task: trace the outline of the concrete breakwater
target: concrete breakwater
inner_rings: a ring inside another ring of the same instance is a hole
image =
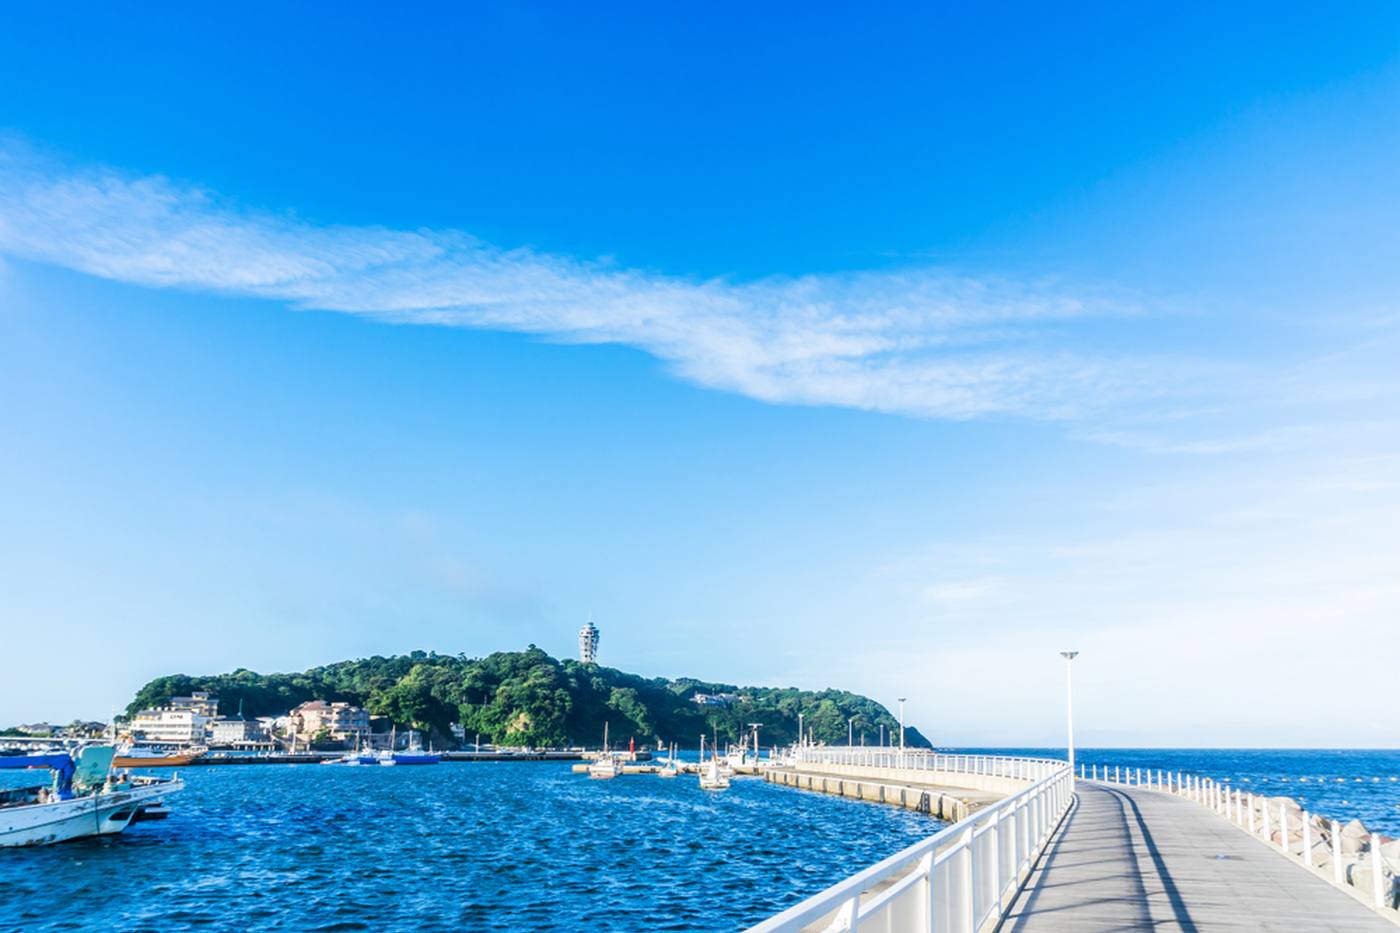
[[[992,773],[979,773],[970,769],[955,770],[937,766],[938,759],[933,757],[934,767],[905,767],[833,760],[811,760],[795,762],[785,767],[764,769],[765,780],[786,786],[900,806],[953,822],[960,821],[983,807],[1023,790],[1031,782],[1023,777]]]
[[[1351,887],[1365,902],[1374,903],[1378,892],[1381,907],[1400,911],[1400,840],[1372,832],[1358,819],[1343,824],[1320,815],[1306,813],[1297,801],[1289,797],[1250,797],[1242,801],[1245,822],[1254,829],[1257,837],[1296,858],[1306,866],[1329,878],[1337,885]]]
[[[805,790],[894,805],[920,812],[948,822],[957,822],[973,812],[976,805],[937,788],[876,780],[811,773],[782,768],[770,768],[763,771],[764,779],[769,782]]]

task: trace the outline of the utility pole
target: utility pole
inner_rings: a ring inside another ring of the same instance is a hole
[[[1078,655],[1079,651],[1061,651],[1061,655],[1066,661],[1067,711],[1067,755],[1072,781],[1075,771],[1075,762],[1073,714],[1072,673],[1072,662]]]
[[[848,748],[854,746],[853,735],[853,727],[854,717],[848,717]]]

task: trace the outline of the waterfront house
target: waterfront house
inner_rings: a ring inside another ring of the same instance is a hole
[[[267,735],[259,721],[246,719],[239,715],[216,718],[209,723],[209,745],[217,747],[234,747],[242,745],[258,744],[267,741]]]
[[[212,696],[206,691],[193,691],[189,697],[172,697],[168,704],[169,708],[177,710],[190,710],[209,720],[217,718],[219,698]]]
[[[329,702],[322,700],[314,700],[302,704],[291,711],[289,727],[296,735],[309,738],[325,730],[335,742],[349,742],[366,738],[370,731],[370,717],[366,710],[346,702]]]
[[[702,706],[730,707],[739,699],[737,695],[733,693],[710,694],[706,693],[696,693],[690,698],[693,703]]]

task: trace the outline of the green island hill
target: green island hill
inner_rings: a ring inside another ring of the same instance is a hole
[[[349,701],[401,727],[422,730],[440,747],[454,745],[451,726],[459,723],[468,738],[503,746],[557,747],[600,744],[606,722],[614,743],[667,744],[695,747],[701,733],[731,742],[748,733],[750,723],[760,723],[760,743],[765,746],[790,744],[797,739],[799,712],[816,743],[845,744],[851,717],[856,743],[877,744],[881,725],[889,742],[897,741],[899,722],[884,706],[866,697],[837,689],[810,691],[787,687],[743,687],[688,678],[648,678],[595,664],[554,658],[532,644],[524,651],[498,652],[479,659],[417,651],[404,655],[343,661],[295,673],[262,674],[244,669],[204,677],[179,674],[158,677],[141,688],[127,709],[128,715],[167,703],[171,697],[202,690],[218,696],[222,711],[241,709],[246,717],[277,716],[308,700]],[[927,738],[908,726],[906,745],[929,748]]]

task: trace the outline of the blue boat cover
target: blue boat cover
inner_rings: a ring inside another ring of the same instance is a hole
[[[0,756],[0,769],[30,768],[37,767],[53,769],[59,776],[59,794],[66,797],[71,791],[71,784],[76,765],[68,754],[58,754],[15,756]]]

